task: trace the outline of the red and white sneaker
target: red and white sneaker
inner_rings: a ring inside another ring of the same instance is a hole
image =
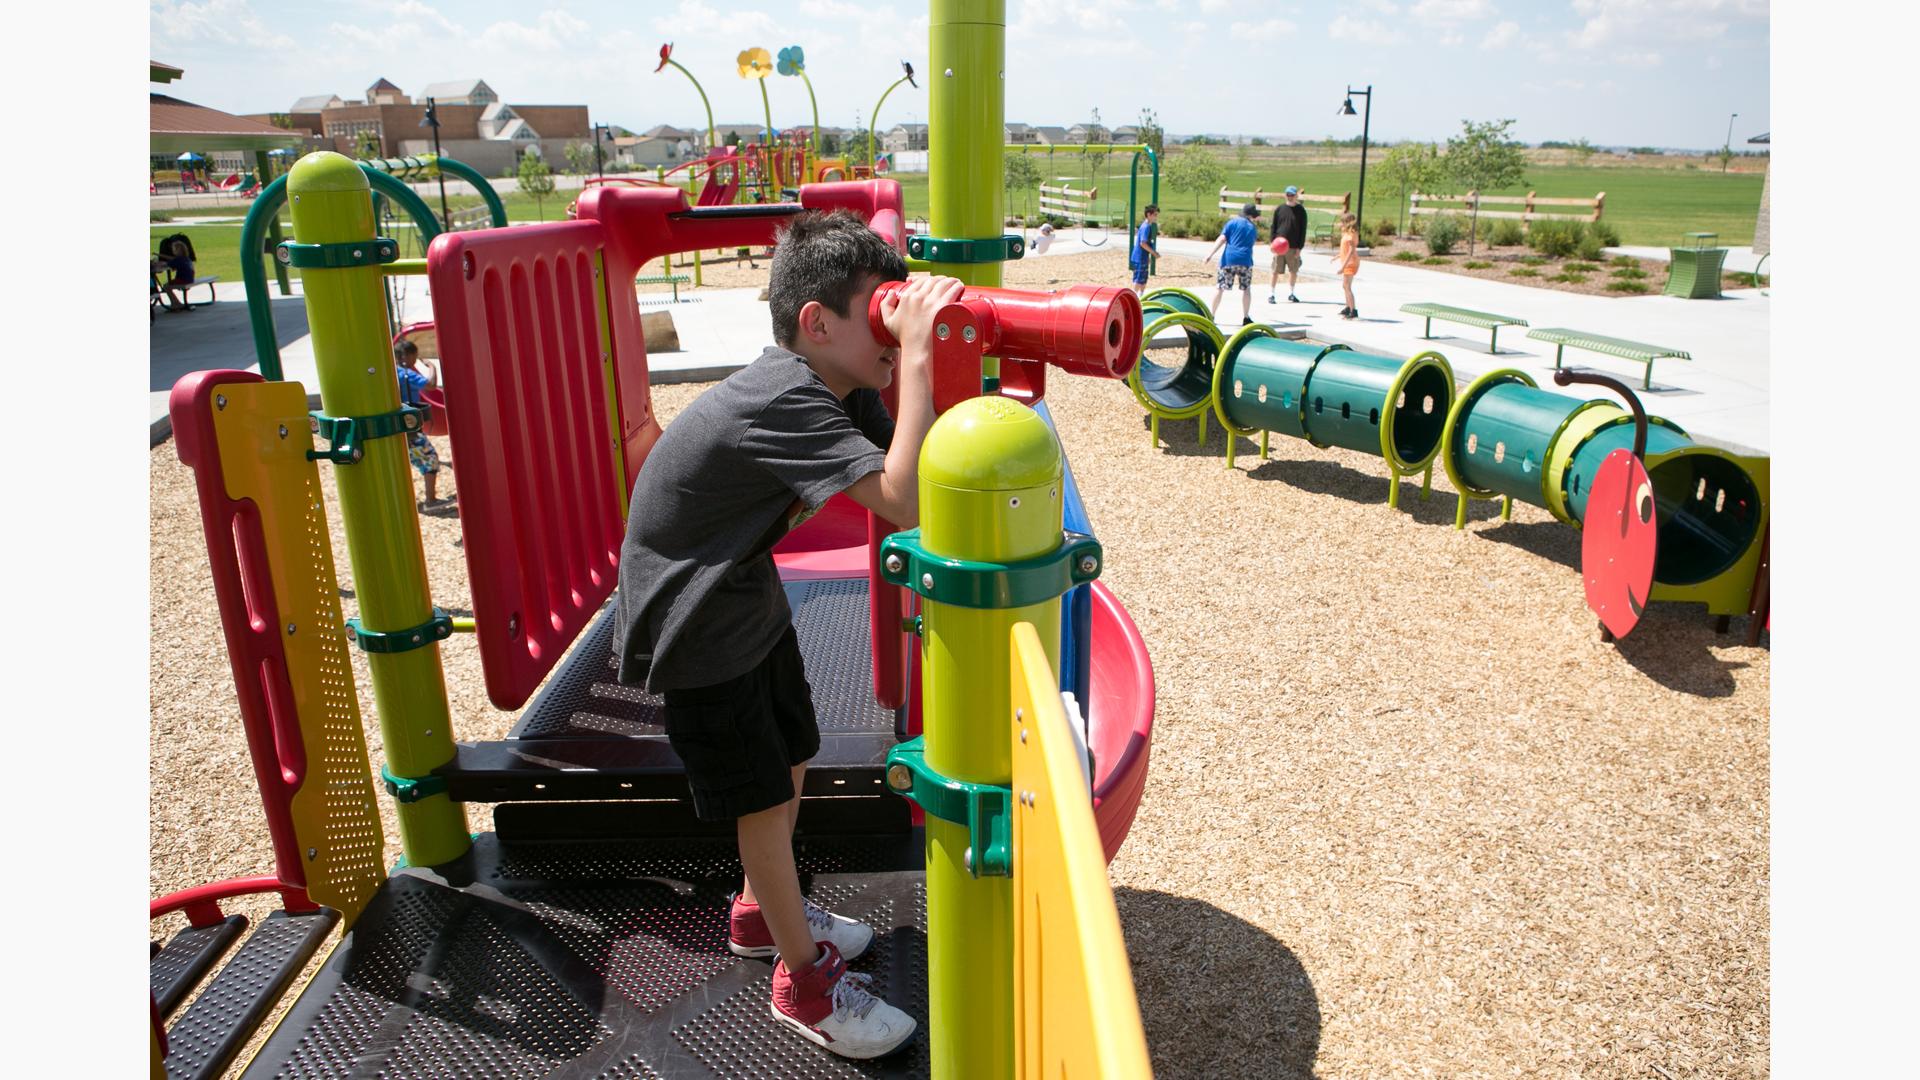
[[[870,993],[871,976],[849,972],[844,959],[831,943],[822,943],[820,956],[805,976],[793,977],[782,960],[776,963],[773,976],[771,1009],[774,1019],[836,1055],[856,1059],[880,1058],[908,1042],[917,1028],[916,1020]]]
[[[874,931],[865,923],[835,914],[805,899],[805,913],[815,941],[832,944],[844,959],[851,961],[864,954],[873,941]],[[737,894],[730,898],[730,931],[728,947],[737,957],[766,958],[777,955],[778,950],[759,905],[747,905]]]

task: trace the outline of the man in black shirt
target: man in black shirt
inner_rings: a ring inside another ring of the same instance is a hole
[[[1274,209],[1270,231],[1273,237],[1285,237],[1288,243],[1286,252],[1274,252],[1268,302],[1276,303],[1277,284],[1283,268],[1289,277],[1289,302],[1299,302],[1295,290],[1301,263],[1301,253],[1306,244],[1308,211],[1299,201],[1299,188],[1289,185],[1284,192],[1285,202]]]

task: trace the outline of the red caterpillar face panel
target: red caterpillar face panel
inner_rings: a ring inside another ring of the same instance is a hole
[[[1593,479],[1583,524],[1582,565],[1587,603],[1615,638],[1624,638],[1636,625],[1647,603],[1653,578],[1657,540],[1657,522],[1652,485],[1642,462],[1627,449],[1616,449],[1603,462]]]

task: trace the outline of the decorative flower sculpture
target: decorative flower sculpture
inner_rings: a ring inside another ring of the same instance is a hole
[[[796,45],[780,50],[776,67],[778,74],[785,76],[791,76],[802,73],[805,67],[804,55],[802,47]]]
[[[673,46],[670,42],[661,46],[659,53],[660,62],[656,67],[655,74],[665,69],[670,60]]]
[[[773,71],[773,62],[771,54],[764,48],[754,47],[742,51],[737,57],[738,73],[742,78],[758,78],[763,79]]]

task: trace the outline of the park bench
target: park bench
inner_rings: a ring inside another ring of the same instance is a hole
[[[217,301],[217,291],[214,286],[221,279],[216,275],[198,277],[182,289],[182,295],[188,307],[192,307],[190,297],[192,289],[205,285],[209,291],[209,300],[198,306],[205,306]],[[165,306],[165,290],[156,277],[150,296],[150,319],[153,312]]]
[[[1561,368],[1563,349],[1570,346],[1643,363],[1645,367],[1643,389],[1651,389],[1651,367],[1654,360],[1669,358],[1691,360],[1689,352],[1672,348],[1631,341],[1562,328],[1536,328],[1528,330],[1528,337],[1556,345],[1555,368]]]
[[[691,281],[690,276],[679,274],[645,275],[636,276],[635,283],[653,285],[666,284],[672,286],[672,295],[674,304],[679,302],[678,291],[679,286]]]
[[[1498,354],[1497,333],[1502,326],[1529,326],[1527,320],[1506,316],[1469,310],[1436,303],[1410,303],[1400,307],[1400,311],[1426,318],[1426,327],[1422,337],[1431,338],[1431,324],[1435,318],[1491,330],[1490,353]]]

